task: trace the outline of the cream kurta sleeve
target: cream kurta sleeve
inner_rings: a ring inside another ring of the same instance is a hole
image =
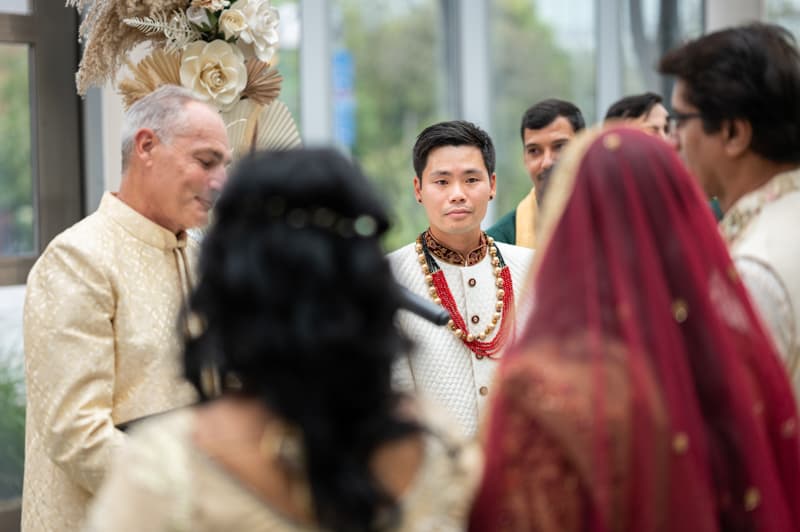
[[[89,258],[81,250],[64,243],[48,248],[32,272],[28,281],[24,320],[28,407],[31,417],[40,425],[39,432],[45,452],[72,480],[90,493],[96,492],[109,465],[113,449],[123,442],[124,435],[115,428],[111,417],[115,372],[115,338],[112,324],[115,316],[114,296],[110,282]]]
[[[183,378],[180,360],[181,340],[177,320],[191,282],[195,245],[141,215],[108,192],[103,198],[97,211],[54,238],[32,269],[27,288],[24,321],[27,395],[25,465],[22,506],[22,531],[42,532],[79,529],[85,517],[85,510],[106,473],[116,449],[127,438],[114,428],[115,424],[189,404],[195,400],[194,390]]]

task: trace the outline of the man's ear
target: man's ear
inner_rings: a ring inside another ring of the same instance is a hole
[[[752,139],[752,125],[748,120],[742,119],[733,119],[731,120],[726,120],[721,123],[721,133],[724,144],[724,149],[727,155],[731,157],[738,157],[745,153],[750,147]]]
[[[422,203],[421,194],[421,187],[422,185],[421,180],[419,177],[415,176],[413,180],[413,184],[415,197],[418,203]]]
[[[496,194],[496,173],[493,172],[489,177],[490,181],[490,196],[492,200]]]
[[[142,128],[135,133],[134,140],[134,151],[138,157],[146,159],[150,158],[153,148],[159,143],[159,139],[153,130],[148,128]]]

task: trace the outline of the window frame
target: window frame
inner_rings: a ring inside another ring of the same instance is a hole
[[[12,256],[0,256],[0,286],[24,284],[31,267],[53,237],[80,219],[83,214],[81,138],[81,102],[74,85],[74,76],[78,65],[79,49],[77,39],[78,17],[74,9],[64,7],[62,3],[45,0],[35,0],[30,14],[14,14],[0,13],[0,44],[27,44],[29,48],[29,98],[31,109],[31,162],[35,219],[34,230],[34,252],[28,255]]]

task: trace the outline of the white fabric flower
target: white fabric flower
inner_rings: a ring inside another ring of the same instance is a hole
[[[252,47],[255,57],[264,62],[269,62],[274,54],[278,43],[278,36],[279,12],[271,6],[269,0],[238,0],[229,11],[240,11],[246,23],[246,28],[240,31],[238,36],[241,41]]]
[[[182,85],[192,90],[201,98],[213,103],[222,110],[227,110],[237,102],[242,91],[246,85],[247,75],[243,54],[239,49],[223,40],[215,40],[211,42],[196,41],[188,45],[183,54],[180,70],[180,80]]]
[[[207,13],[206,9],[196,6],[191,6],[186,9],[186,16],[189,21],[199,27],[206,26],[210,26],[210,20]]]
[[[226,38],[230,39],[234,37],[238,37],[247,27],[246,21],[243,13],[236,9],[230,9],[223,12],[219,19],[219,27],[223,32]]]
[[[192,0],[191,5],[193,7],[197,7],[205,9],[214,12],[222,10],[230,5],[230,0]]]

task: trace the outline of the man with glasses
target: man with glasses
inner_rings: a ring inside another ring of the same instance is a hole
[[[660,61],[659,71],[677,77],[672,96],[672,113],[673,140],[681,155],[708,195],[718,197],[724,216],[720,224],[738,271],[764,317],[785,360],[796,389],[800,391],[800,241],[796,234],[800,223],[800,67],[800,54],[794,37],[785,29],[774,25],[755,23],[723,30],[701,37],[667,53]]]

